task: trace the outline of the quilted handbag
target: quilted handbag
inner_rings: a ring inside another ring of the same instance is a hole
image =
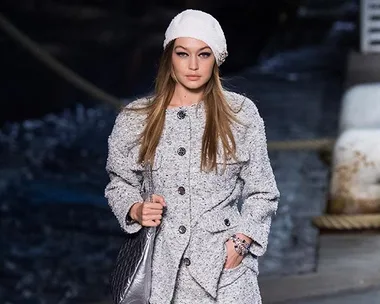
[[[154,243],[157,227],[142,227],[138,232],[131,234],[127,234],[125,241],[121,247],[117,256],[115,265],[110,276],[110,286],[112,298],[114,304],[148,304],[151,290],[151,268]],[[148,163],[145,167],[142,195],[143,194],[144,203],[150,203],[154,192],[151,167]]]

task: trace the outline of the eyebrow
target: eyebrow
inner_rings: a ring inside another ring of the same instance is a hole
[[[182,49],[188,50],[186,47],[179,45],[178,44],[175,48],[175,49],[180,48],[184,48]],[[197,51],[201,51],[205,49],[210,49],[210,50],[212,49],[208,46],[206,46],[201,48]]]

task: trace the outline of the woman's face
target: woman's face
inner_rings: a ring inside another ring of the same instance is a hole
[[[212,74],[214,63],[215,65],[215,58],[210,47],[202,41],[194,38],[177,38],[174,44],[172,56],[172,64],[174,76],[180,85],[190,90],[197,90],[202,88],[209,80]]]

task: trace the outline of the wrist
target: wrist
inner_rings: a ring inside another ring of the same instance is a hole
[[[246,238],[242,238],[236,234],[234,234],[229,238],[233,243],[234,248],[237,253],[241,256],[245,256],[249,252],[249,248],[251,243],[250,241],[245,239]]]
[[[127,215],[127,220],[129,220],[131,222],[136,222],[137,220],[137,210],[139,206],[140,203],[137,203],[133,204],[129,211]]]
[[[250,245],[252,243],[252,239],[244,234],[242,233],[235,233],[236,236],[241,239],[245,240],[246,243]]]

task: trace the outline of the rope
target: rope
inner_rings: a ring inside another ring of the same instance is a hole
[[[14,26],[0,13],[0,27],[13,39],[24,47],[34,55],[38,59],[44,63],[50,68],[58,74],[76,87],[84,91],[91,96],[97,99],[108,103],[117,108],[119,108],[122,106],[122,102],[117,98],[105,92],[77,74],[75,72],[63,65],[48,53],[44,50],[39,45],[24,34],[20,31]]]
[[[380,214],[360,214],[358,215],[323,215],[313,218],[312,222],[316,227],[321,229],[336,230],[350,230],[373,229],[380,229]]]
[[[0,13],[0,26],[10,37],[28,50],[34,56],[67,81],[96,99],[109,104],[114,107],[120,109],[122,105],[121,100],[105,92],[77,74],[72,70],[65,66],[47,52],[38,44],[24,34],[13,25]],[[325,139],[297,140],[281,141],[268,142],[268,150],[326,150],[333,146],[335,140],[327,138]]]

